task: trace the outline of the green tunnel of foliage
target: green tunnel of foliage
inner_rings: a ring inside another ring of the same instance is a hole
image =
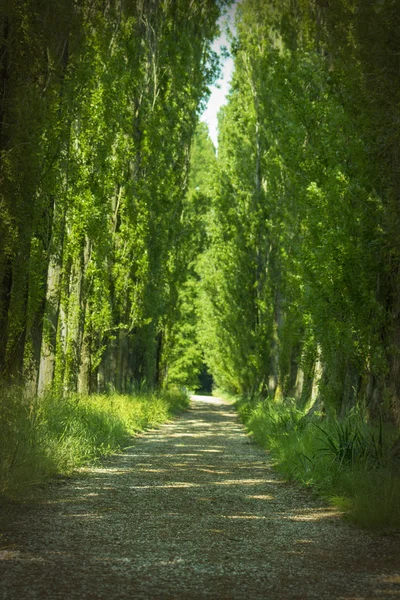
[[[368,417],[400,421],[400,187],[398,163],[400,86],[398,72],[400,10],[398,0],[281,0],[244,0],[238,6],[232,50],[235,66],[229,98],[219,117],[219,145],[217,154],[199,117],[219,61],[210,46],[218,31],[217,19],[229,2],[209,0],[71,1],[12,0],[0,15],[0,338],[0,372],[7,381],[24,381],[29,390],[42,394],[52,387],[63,394],[130,390],[138,386],[195,386],[205,362],[217,385],[233,393],[274,398],[293,397],[301,408],[342,415],[361,402]]]

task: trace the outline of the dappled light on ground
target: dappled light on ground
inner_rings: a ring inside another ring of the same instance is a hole
[[[381,537],[351,528],[338,518],[338,514],[307,493],[285,482],[271,470],[266,453],[250,443],[232,407],[220,399],[194,396],[190,410],[175,421],[143,435],[121,455],[116,455],[101,465],[86,469],[75,479],[53,483],[47,496],[35,505],[23,508],[18,515],[12,511],[0,549],[0,591],[9,600],[52,598],[69,600],[88,598],[113,600],[126,599],[257,599],[302,600],[307,598],[342,599],[392,598],[399,595],[397,540],[393,537]]]

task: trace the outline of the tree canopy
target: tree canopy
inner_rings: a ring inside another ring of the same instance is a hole
[[[213,0],[160,2],[155,0],[119,1],[88,1],[58,0],[50,3],[39,0],[12,0],[4,5],[0,14],[0,179],[0,371],[8,381],[24,381],[40,394],[53,385],[62,391],[127,390],[139,383],[153,386],[162,382],[161,366],[166,334],[174,317],[188,233],[186,194],[191,143],[200,111],[219,65],[210,45],[218,30],[217,20],[226,2]]]

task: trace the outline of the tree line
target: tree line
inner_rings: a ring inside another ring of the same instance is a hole
[[[244,0],[238,7],[236,36],[231,43],[235,69],[227,105],[220,111],[218,159],[211,178],[210,206],[206,219],[206,248],[199,260],[200,290],[198,295],[199,337],[216,384],[235,393],[276,397],[295,397],[302,406],[315,405],[342,415],[361,402],[372,416],[385,415],[400,420],[400,288],[399,119],[400,81],[398,72],[400,9],[398,0],[269,0]]]
[[[218,31],[217,20],[225,4],[224,0],[84,0],[80,1],[2,0],[0,14],[0,373],[6,382],[24,383],[30,391],[42,394],[51,387],[66,393],[117,390],[125,393],[138,384],[155,386],[168,378],[167,359],[177,298],[187,264],[186,249],[189,223],[185,218],[185,193],[188,181],[190,147],[198,117],[217,69],[217,58],[210,45]]]

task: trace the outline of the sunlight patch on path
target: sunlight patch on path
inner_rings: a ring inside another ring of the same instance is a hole
[[[52,483],[41,502],[10,513],[4,535],[0,539],[0,597],[9,600],[133,600],[290,600],[387,599],[399,596],[399,564],[396,540],[363,532],[349,526],[320,501],[304,491],[286,482],[271,469],[267,452],[250,443],[232,405],[220,398],[193,395],[189,409],[175,420],[139,436],[126,451],[78,474],[75,479]]]
[[[195,394],[190,397],[193,402],[197,403],[201,403],[207,405],[228,405],[229,407],[229,403],[221,398],[217,397],[209,396],[197,395]]]

